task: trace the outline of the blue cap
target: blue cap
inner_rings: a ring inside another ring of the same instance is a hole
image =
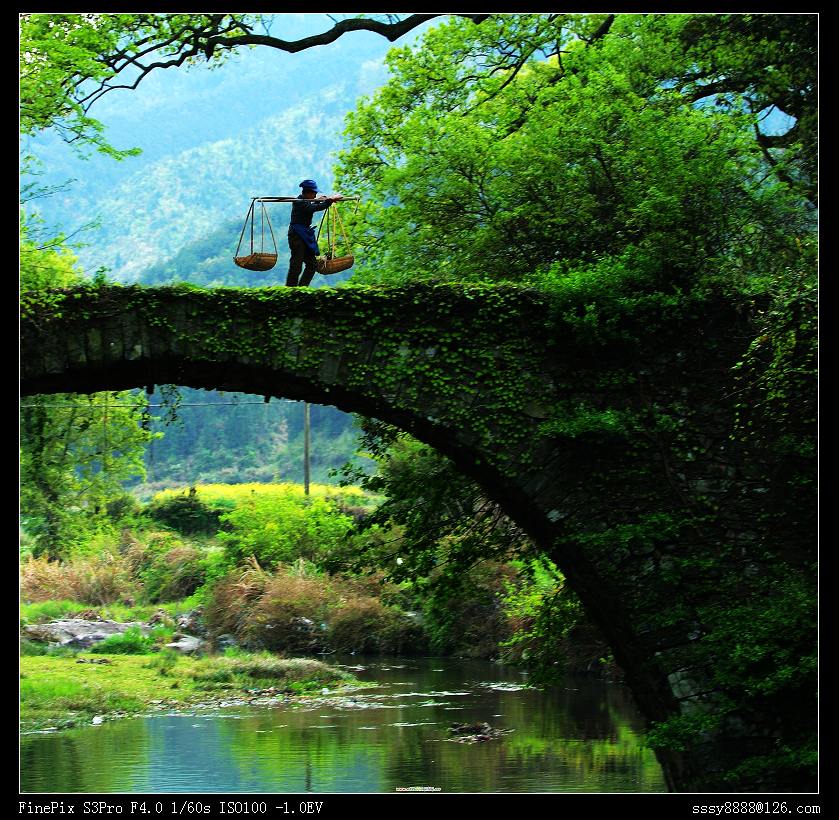
[[[308,189],[318,192],[319,190],[316,182],[310,179],[306,179],[301,182],[299,186],[305,190]]]

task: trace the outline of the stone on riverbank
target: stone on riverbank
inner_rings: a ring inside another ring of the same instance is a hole
[[[53,621],[49,623],[27,625],[24,629],[24,633],[27,638],[34,641],[41,641],[69,648],[87,649],[115,634],[120,634],[133,627],[138,628],[145,636],[151,632],[151,626],[138,622],[121,623],[107,620],[94,621],[78,618]]]
[[[175,650],[184,654],[195,654],[203,651],[206,647],[206,642],[200,638],[189,635],[182,635],[176,640],[170,643],[166,644],[166,648]]]

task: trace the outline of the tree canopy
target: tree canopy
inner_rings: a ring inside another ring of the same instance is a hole
[[[148,400],[144,392],[125,391],[87,395],[33,396],[22,403],[20,426],[20,507],[24,531],[34,539],[34,553],[54,557],[65,556],[101,529],[113,526],[107,510],[125,496],[123,485],[128,479],[145,476],[143,460],[146,444],[161,434],[151,432],[148,425]],[[29,223],[21,216],[20,289],[25,292],[69,287],[82,281],[75,255],[63,235],[50,237],[36,221]],[[29,196],[48,195],[49,190],[35,187],[29,189]]]
[[[390,50],[391,80],[349,116],[338,171],[341,188],[361,193],[366,202],[356,227],[365,249],[357,280],[383,282],[429,279],[514,281],[540,285],[602,263],[632,271],[632,285],[681,287],[712,271],[728,279],[797,254],[798,244],[813,229],[815,108],[814,16],[720,15],[511,15],[492,17],[475,27],[454,18],[428,32],[419,46]],[[780,135],[763,134],[759,123],[774,107],[795,118],[794,125]]]

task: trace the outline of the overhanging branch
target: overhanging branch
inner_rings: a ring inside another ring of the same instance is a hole
[[[73,78],[78,102],[86,113],[94,102],[110,91],[117,89],[135,89],[144,77],[156,69],[180,66],[189,59],[198,57],[210,60],[219,53],[247,46],[264,46],[291,53],[295,53],[311,48],[332,43],[347,33],[358,31],[373,32],[392,42],[429,20],[443,15],[437,14],[412,14],[402,19],[388,16],[388,22],[372,18],[356,17],[336,21],[331,28],[318,34],[294,40],[288,40],[265,34],[255,34],[243,16],[232,16],[225,22],[226,15],[207,15],[199,26],[194,22],[156,40],[153,35],[140,38],[131,45],[114,53],[102,55],[100,60],[111,72],[109,76],[101,80],[96,87],[81,94],[79,88],[91,78],[83,77]],[[140,72],[134,81],[113,85],[114,78],[130,67]],[[489,14],[455,14],[477,24],[488,18]],[[155,60],[147,63],[142,61],[147,57]]]

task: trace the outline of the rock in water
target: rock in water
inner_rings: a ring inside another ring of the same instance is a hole
[[[470,724],[452,724],[449,728],[449,733],[455,736],[446,739],[453,742],[470,743],[483,742],[498,738],[515,730],[511,729],[500,729],[491,727],[488,723],[484,722]]]

